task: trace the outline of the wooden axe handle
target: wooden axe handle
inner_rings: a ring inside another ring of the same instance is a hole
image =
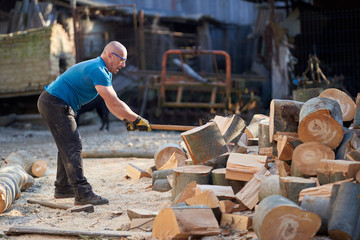
[[[155,124],[150,124],[151,128],[151,129],[162,130],[169,130],[182,131],[186,131],[194,128],[197,126],[193,126],[177,125],[171,125]]]

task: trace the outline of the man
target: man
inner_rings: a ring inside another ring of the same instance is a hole
[[[107,204],[108,200],[99,196],[94,193],[83,172],[82,155],[82,143],[75,119],[78,109],[99,95],[103,98],[109,110],[118,118],[123,121],[129,131],[137,130],[142,131],[151,131],[148,121],[138,115],[131,110],[128,105],[119,99],[112,86],[112,74],[116,73],[126,65],[127,51],[125,47],[117,41],[113,41],[106,45],[100,57],[79,63],[73,66],[66,71],[54,81],[45,87],[45,91],[40,95],[37,105],[40,113],[47,124],[52,134],[58,148],[57,165],[57,172],[55,184],[55,198],[66,198],[75,197],[75,205],[93,204],[94,205]]]

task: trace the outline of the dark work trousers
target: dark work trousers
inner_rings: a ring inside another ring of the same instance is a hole
[[[37,103],[38,109],[42,117],[45,121],[52,134],[58,149],[57,164],[57,172],[55,186],[58,191],[67,190],[72,186],[76,196],[82,197],[91,191],[91,186],[87,181],[83,173],[82,152],[82,146],[81,137],[78,130],[73,109],[62,100],[44,91],[40,96]]]

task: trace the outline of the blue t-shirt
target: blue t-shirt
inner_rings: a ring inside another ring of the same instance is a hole
[[[111,86],[112,75],[107,69],[105,63],[101,57],[97,57],[97,58],[85,61],[77,64],[71,67],[67,70],[54,81],[44,88],[48,93],[61,99],[71,106],[75,113],[79,110],[81,106],[89,102],[99,94],[96,90],[95,85]]]

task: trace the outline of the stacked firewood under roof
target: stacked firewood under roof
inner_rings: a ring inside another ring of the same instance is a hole
[[[183,142],[166,144],[157,150],[154,157],[155,163],[154,167],[148,170],[143,170],[130,163],[127,169],[127,175],[133,178],[152,177],[152,186],[154,191],[172,191],[173,206],[151,215],[140,215],[132,220],[132,227],[146,223],[154,239],[168,239],[181,238],[186,239],[191,236],[201,236],[228,235],[230,230],[242,233],[253,230],[260,239],[311,239],[315,234],[328,235],[333,239],[360,239],[360,141],[359,137],[360,119],[360,105],[344,92],[333,87],[323,91],[320,95],[305,102],[275,99],[271,100],[269,116],[256,113],[248,124],[237,115],[226,117],[217,116],[206,124],[181,133]]]

